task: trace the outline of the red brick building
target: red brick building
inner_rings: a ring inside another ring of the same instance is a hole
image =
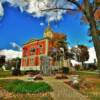
[[[33,39],[28,42],[24,44],[22,52],[22,57],[21,66],[21,70],[40,70],[41,62],[41,57],[48,57],[49,55],[50,50],[54,48],[55,47],[56,49],[56,44],[55,46],[57,39],[60,39],[65,37],[65,36],[64,34],[54,33],[50,27],[49,27],[45,30],[44,34],[44,38],[42,39]],[[53,61],[52,64],[54,64]],[[53,41],[54,40],[56,41]]]

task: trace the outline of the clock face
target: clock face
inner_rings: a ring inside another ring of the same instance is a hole
[[[47,34],[48,37],[52,38],[52,34],[53,33],[49,32]]]
[[[52,38],[52,32],[47,32],[43,35],[45,35],[45,37],[49,37]]]

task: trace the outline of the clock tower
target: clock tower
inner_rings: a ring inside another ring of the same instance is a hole
[[[50,26],[50,24],[47,25],[49,26],[45,29],[44,34],[44,38],[47,37],[51,39],[53,38],[53,31]]]

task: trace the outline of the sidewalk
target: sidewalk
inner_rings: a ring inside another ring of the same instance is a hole
[[[53,92],[50,93],[54,100],[90,100],[88,98],[81,94],[76,90],[72,88],[66,84],[65,85],[64,80],[58,80],[54,78],[56,77],[44,77],[43,79],[45,80],[42,80],[46,82],[53,88]],[[20,79],[25,80],[26,78],[26,76],[22,76],[24,77],[14,77],[0,78],[1,80],[4,79]]]
[[[52,77],[45,77],[44,80],[50,85],[51,85],[54,91],[54,92],[51,93],[51,95],[54,99],[55,100],[90,100],[86,98],[88,97],[86,97],[81,94],[76,90],[75,90],[63,82],[63,80],[57,80]]]

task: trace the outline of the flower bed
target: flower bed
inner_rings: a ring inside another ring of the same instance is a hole
[[[3,88],[10,92],[19,93],[42,93],[52,91],[52,89],[47,83],[43,82],[27,82],[20,80],[11,80],[9,81],[8,79],[8,83],[7,81],[6,85],[3,86]]]

